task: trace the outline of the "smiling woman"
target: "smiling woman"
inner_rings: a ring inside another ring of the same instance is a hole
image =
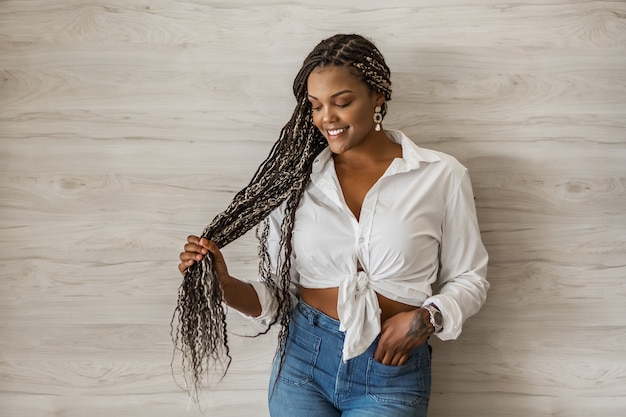
[[[374,123],[372,115],[376,113],[375,109],[385,103],[385,96],[380,92],[375,92],[353,75],[353,70],[346,67],[329,66],[316,68],[310,75],[308,79],[308,96],[312,106],[312,114],[313,122],[328,141],[331,151],[337,155],[341,155],[350,150],[354,150],[358,153],[360,148],[389,144],[392,142],[383,140],[384,132],[374,130]]]
[[[179,270],[185,276],[180,287],[175,340],[183,355],[193,395],[211,360],[230,362],[222,301],[250,318],[269,326],[281,323],[278,348],[270,382],[269,407],[272,416],[425,416],[429,402],[431,373],[429,337],[435,333],[441,340],[457,338],[466,319],[477,312],[484,302],[489,285],[486,280],[487,254],[481,241],[467,169],[449,155],[420,148],[402,133],[379,128],[391,97],[390,72],[378,48],[360,35],[336,35],[319,43],[306,59],[293,85],[298,104],[266,161],[261,165],[250,184],[236,195],[232,203],[199,236],[190,236],[180,256]],[[261,244],[261,273],[258,281],[242,281],[230,276],[220,248],[258,224]],[[440,292],[434,296],[431,287],[438,279]]]

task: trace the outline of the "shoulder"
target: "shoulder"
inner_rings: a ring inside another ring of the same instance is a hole
[[[449,154],[439,151],[422,148],[419,148],[425,151],[431,153],[439,158],[440,169],[452,175],[458,175],[463,176],[467,172],[467,168],[463,164],[459,162],[457,158]]]
[[[431,170],[431,174],[434,182],[436,182],[440,188],[449,199],[457,193],[463,183],[469,180],[469,176],[467,168],[457,160],[454,156],[440,151],[427,150],[438,157],[439,161],[430,165],[427,169]]]
[[[441,151],[425,148],[418,145],[406,135],[398,131],[396,134],[397,139],[401,141],[403,148],[403,152],[412,165],[417,168],[424,168],[425,163],[429,170],[439,172],[443,175],[462,176],[467,172],[467,168],[455,157],[447,153]]]
[[[426,184],[436,187],[442,192],[450,196],[454,194],[464,182],[468,182],[468,169],[454,156],[444,152],[419,146],[405,134],[399,131],[393,131],[391,137],[396,141],[402,144],[403,150],[403,158],[407,166],[409,178],[412,178],[422,186]]]

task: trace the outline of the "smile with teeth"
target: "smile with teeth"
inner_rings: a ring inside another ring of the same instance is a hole
[[[336,136],[346,131],[348,129],[346,128],[340,128],[342,129],[338,129],[328,130],[328,134],[331,136]]]

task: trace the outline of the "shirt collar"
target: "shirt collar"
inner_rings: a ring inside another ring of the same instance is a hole
[[[431,163],[440,161],[440,157],[433,151],[427,149],[421,148],[417,145],[402,132],[398,130],[385,130],[385,132],[390,139],[396,143],[400,144],[402,148],[402,158],[395,159],[389,169],[386,175],[390,175],[419,169],[421,162]],[[332,154],[329,147],[325,147],[320,153],[314,161],[312,169],[312,175],[318,175],[329,169],[334,169],[334,165],[332,159]]]

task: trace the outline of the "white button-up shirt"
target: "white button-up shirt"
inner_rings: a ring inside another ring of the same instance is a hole
[[[314,162],[311,178],[296,212],[293,237],[292,278],[293,293],[300,286],[307,288],[322,288],[339,287],[338,310],[341,331],[345,331],[343,357],[346,361],[364,352],[381,331],[380,310],[376,294],[416,307],[433,303],[440,309],[444,318],[444,328],[437,336],[443,340],[456,338],[461,332],[463,322],[478,311],[484,302],[489,285],[486,279],[488,256],[481,241],[470,180],[466,168],[450,155],[420,148],[399,131],[386,131],[389,138],[402,146],[402,157],[395,159],[365,196],[358,221],[347,206],[336,174],[331,152],[327,147]],[[263,310],[257,320],[267,324],[275,317],[277,309],[275,297],[261,282],[253,282]],[[269,251],[274,264],[277,260],[283,209],[282,205],[270,215]],[[433,295],[431,285],[439,279],[439,294]]]

